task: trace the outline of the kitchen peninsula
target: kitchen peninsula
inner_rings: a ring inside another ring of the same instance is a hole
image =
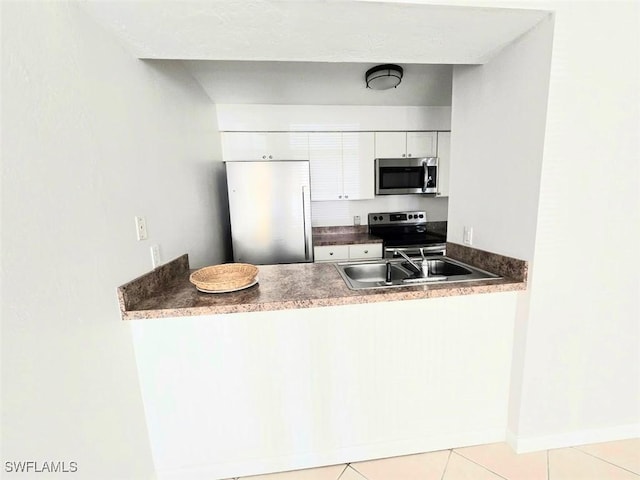
[[[220,294],[210,294],[199,292],[189,281],[190,267],[186,254],[118,288],[118,294],[122,320],[178,317],[246,312],[269,311],[408,300],[522,290],[526,289],[527,271],[527,262],[455,244],[447,243],[448,256],[499,275],[498,279],[442,284],[435,283],[397,288],[385,288],[355,291],[348,289],[333,263],[307,263],[259,266],[258,284],[236,292]]]

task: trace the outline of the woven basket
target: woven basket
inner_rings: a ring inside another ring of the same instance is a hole
[[[205,267],[194,272],[190,276],[190,282],[195,285],[198,289],[210,291],[224,291],[242,288],[254,282],[259,269],[254,265],[242,263],[229,263]]]

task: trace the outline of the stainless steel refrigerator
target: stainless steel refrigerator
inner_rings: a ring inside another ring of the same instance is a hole
[[[227,177],[233,253],[234,261],[255,264],[269,264],[307,262],[313,261],[311,215],[309,161],[240,161],[225,163]]]

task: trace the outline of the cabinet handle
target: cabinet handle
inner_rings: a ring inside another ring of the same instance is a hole
[[[334,252],[329,252],[329,255],[332,256],[333,256]]]
[[[349,198],[348,195],[344,195],[344,198],[347,199]]]
[[[341,199],[342,199],[342,195],[339,195],[338,198]]]
[[[271,159],[273,158],[272,155],[269,155],[268,158]]]
[[[410,153],[406,156],[410,157],[413,155]]]
[[[403,159],[406,155],[404,154],[402,154]]]
[[[364,253],[367,254],[370,252],[367,250],[365,250]]]
[[[266,159],[267,158],[265,154],[264,156],[263,154],[262,159]]]

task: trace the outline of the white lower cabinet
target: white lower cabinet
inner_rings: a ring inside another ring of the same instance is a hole
[[[382,243],[377,243],[375,244],[359,244],[349,245],[349,260],[360,259],[371,259],[382,258]]]
[[[349,245],[333,245],[329,246],[314,246],[314,262],[333,261],[340,261],[349,259]]]
[[[330,262],[352,260],[361,260],[382,258],[382,243],[373,243],[371,244],[332,245],[328,246],[314,246],[314,262]]]

